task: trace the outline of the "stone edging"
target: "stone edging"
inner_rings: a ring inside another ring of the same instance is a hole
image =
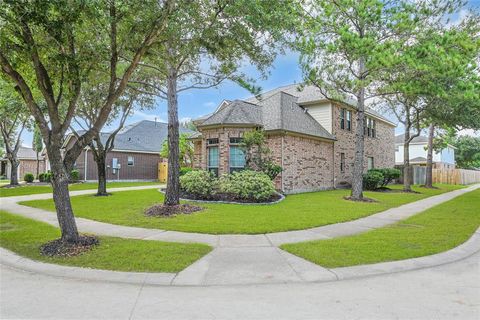
[[[232,201],[217,201],[201,200],[182,198],[179,199],[183,201],[184,201],[200,203],[227,204],[232,204],[245,205],[249,206],[250,205],[273,205],[278,203],[284,200],[286,196],[280,193],[276,192],[276,194],[280,196],[280,199],[277,200],[273,202],[253,203],[248,203]],[[165,194],[165,193],[162,189],[158,189],[159,193]]]
[[[326,269],[311,263],[302,259],[304,263],[310,264],[318,268],[318,273],[310,267],[308,273],[308,277],[303,277],[305,282],[327,282],[358,278],[409,271],[438,266],[451,263],[465,259],[480,251],[480,228],[478,228],[468,240],[460,245],[454,248],[444,252],[432,255],[404,260],[348,267]],[[175,286],[175,278],[181,273],[156,273],[111,271],[58,265],[35,261],[28,258],[22,257],[4,248],[0,248],[0,263],[9,267],[26,271],[38,273],[56,277],[80,280],[93,281],[99,281],[159,286]],[[325,277],[324,270],[331,272],[334,277]],[[291,256],[292,262],[296,259],[301,259],[283,251],[284,254]],[[197,286],[200,284],[194,283],[182,283],[182,285],[193,286]]]

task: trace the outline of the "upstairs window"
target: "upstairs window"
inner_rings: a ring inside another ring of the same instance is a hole
[[[349,131],[351,131],[352,128],[351,123],[352,112],[349,110],[347,110],[346,113],[346,129]]]
[[[365,119],[364,134],[368,136],[368,137],[372,137],[375,138],[376,136],[376,120],[372,119],[374,118],[366,117]]]
[[[344,108],[343,107],[340,111],[340,127],[341,129],[345,129],[345,117],[346,109]]]

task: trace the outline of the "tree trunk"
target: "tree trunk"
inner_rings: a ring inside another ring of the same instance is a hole
[[[404,162],[403,175],[404,185],[403,190],[407,192],[411,192],[411,168],[409,160],[409,155],[410,131],[410,127],[406,127],[405,129],[404,144]]]
[[[179,157],[179,129],[178,112],[177,89],[177,74],[175,69],[171,68],[168,73],[167,84],[168,114],[168,146],[169,150],[168,157],[168,168],[167,185],[164,203],[166,205],[179,205],[179,194],[180,190],[179,175],[180,168]]]
[[[39,153],[40,152],[36,151],[36,177],[34,178],[38,179],[39,177]]]
[[[355,139],[355,153],[353,173],[352,183],[351,200],[363,200],[363,182],[364,160],[364,123],[365,119],[364,108],[365,89],[362,85],[357,96],[357,121]],[[364,61],[361,57],[359,64],[359,73],[363,75],[364,69]]]
[[[97,165],[98,179],[98,183],[97,196],[104,196],[108,195],[106,187],[106,154],[102,151],[97,151],[98,153],[95,160]]]
[[[79,236],[71,204],[68,187],[69,177],[67,166],[64,165],[60,151],[61,143],[50,145],[47,149],[49,159],[51,167],[52,175],[53,196],[58,220],[61,231],[61,237],[63,241],[74,243],[78,242]]]
[[[433,188],[433,146],[434,130],[434,126],[432,123],[429,127],[428,144],[427,154],[426,171],[426,176],[425,187],[429,188]]]
[[[19,184],[18,177],[18,168],[20,163],[19,163],[18,159],[14,158],[12,158],[8,160],[10,160],[11,168],[10,181],[10,185],[17,185]]]

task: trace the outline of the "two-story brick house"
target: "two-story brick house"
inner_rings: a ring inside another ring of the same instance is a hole
[[[262,128],[266,133],[268,145],[272,152],[272,159],[283,168],[283,172],[275,179],[276,188],[286,193],[294,193],[327,189],[338,187],[347,186],[351,183],[355,149],[355,108],[330,101],[323,96],[318,89],[312,86],[306,86],[300,92],[297,85],[289,85],[262,94],[260,100],[254,97],[246,100],[224,101],[213,114],[195,120],[199,133],[192,137],[195,148],[195,167],[212,171],[219,175],[241,169],[245,166],[244,153],[239,145],[244,132]],[[373,110],[366,109],[365,144],[365,169],[376,167],[393,167],[395,163],[394,124]]]

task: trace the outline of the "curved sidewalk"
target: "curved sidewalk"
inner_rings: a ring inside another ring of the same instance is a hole
[[[356,234],[397,222],[480,187],[477,185],[431,197],[356,220],[304,230],[256,235],[214,235],[190,233],[131,227],[108,224],[77,217],[78,228],[83,232],[89,232],[102,235],[149,240],[158,240],[178,242],[201,242],[215,246],[214,250],[179,273],[130,273],[61,266],[32,261],[2,249],[0,253],[2,263],[18,268],[63,277],[75,277],[86,280],[97,280],[147,284],[154,285],[235,285],[299,282],[330,281],[424,268],[451,262],[470,256],[480,249],[480,236],[478,230],[467,242],[456,248],[446,252],[430,256],[400,261],[343,268],[327,269],[281,250],[277,246],[281,244],[310,240],[332,238]],[[16,214],[57,225],[56,215],[51,212],[16,204],[27,199],[46,199],[52,196],[48,194],[6,198],[0,199],[3,209]],[[108,191],[134,190],[156,188],[156,186],[112,189]],[[72,195],[95,193],[94,190],[72,191]]]
[[[156,286],[197,286],[220,285],[235,285],[281,283],[329,282],[393,273],[415,270],[438,266],[462,260],[471,256],[480,251],[480,227],[469,240],[457,247],[448,251],[428,256],[404,260],[358,266],[328,269],[324,268],[277,249],[295,272],[296,277],[274,281],[267,279],[263,281],[240,278],[236,281],[230,282],[218,282],[206,280],[206,272],[194,275],[199,271],[198,264],[205,264],[202,260],[178,273],[147,273],[121,272],[64,266],[39,262],[20,256],[6,249],[0,248],[0,263],[9,267],[22,270],[56,277],[88,281],[114,282]]]
[[[280,244],[333,238],[357,234],[398,222],[441,203],[448,201],[456,197],[479,188],[480,184],[426,198],[362,218],[346,222],[333,224],[302,230],[271,233],[254,235],[232,234],[218,235],[173,231],[116,225],[77,217],[76,219],[79,231],[101,235],[146,240],[155,240],[177,242],[192,242],[205,243],[218,248],[278,247]],[[47,199],[52,198],[52,194],[38,194],[34,195],[0,198],[1,208],[9,212],[58,226],[56,214],[53,212],[21,205],[17,202],[30,200]],[[158,186],[141,186],[141,187],[110,188],[109,192],[150,189],[158,188]],[[93,194],[96,190],[83,190],[81,191],[72,191],[70,196]]]

